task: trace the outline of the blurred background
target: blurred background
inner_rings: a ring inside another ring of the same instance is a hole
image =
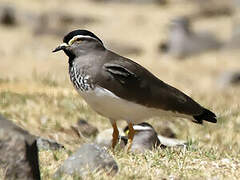
[[[107,48],[132,59],[148,69],[160,79],[181,90],[204,106],[217,114],[218,118],[218,124],[206,124],[199,126],[189,121],[170,117],[161,117],[148,120],[158,133],[167,137],[172,137],[188,141],[189,144],[197,144],[198,150],[187,150],[188,156],[183,155],[183,162],[187,162],[193,169],[187,167],[181,168],[167,151],[163,154],[160,163],[158,152],[146,161],[144,157],[140,158],[145,164],[143,170],[136,159],[131,160],[135,156],[119,155],[118,159],[121,169],[120,176],[139,177],[139,171],[141,176],[147,178],[149,170],[149,161],[157,163],[156,168],[151,168],[152,177],[159,177],[159,167],[167,167],[162,169],[162,174],[173,174],[177,177],[187,177],[196,174],[196,169],[202,171],[196,177],[213,177],[220,174],[224,177],[230,175],[238,180],[240,172],[235,169],[240,167],[239,157],[240,141],[240,113],[239,109],[240,93],[240,0],[67,0],[6,0],[0,0],[0,114],[11,120],[34,135],[54,140],[62,144],[71,151],[87,140],[78,134],[78,129],[86,121],[94,125],[93,134],[89,134],[89,129],[85,130],[86,134],[91,138],[86,141],[91,143],[91,139],[97,133],[112,127],[107,119],[95,113],[81,98],[74,89],[69,79],[67,57],[62,53],[52,53],[53,49],[61,43],[64,35],[75,29],[86,29],[95,33],[104,43]],[[44,179],[48,179],[67,156],[66,151],[59,155],[46,151],[40,153],[41,174]],[[229,158],[226,162],[231,162],[230,164],[221,166],[222,158]],[[127,123],[118,121],[119,128],[123,128]],[[191,166],[193,162],[191,158],[194,158],[196,166]],[[169,166],[176,167],[175,171],[168,168]],[[112,135],[103,135],[103,139]]]
[[[219,124],[200,127],[187,121],[177,120],[171,117],[158,121],[150,120],[159,133],[165,124],[172,128],[177,137],[184,139],[191,138],[199,140],[206,145],[227,146],[231,145],[239,149],[239,135],[240,121],[239,112],[240,52],[240,22],[239,15],[240,5],[239,1],[223,0],[93,0],[27,0],[9,1],[0,0],[0,109],[0,113],[9,118],[25,129],[34,134],[52,138],[64,144],[73,145],[81,141],[72,135],[71,125],[81,118],[95,124],[101,130],[111,126],[105,118],[98,115],[92,111],[75,91],[69,79],[67,57],[62,53],[52,54],[51,51],[62,42],[63,36],[70,31],[76,29],[86,29],[95,33],[104,43],[106,47],[141,64],[162,80],[180,89],[200,103],[215,112],[219,117]],[[225,132],[228,136],[221,138]]]

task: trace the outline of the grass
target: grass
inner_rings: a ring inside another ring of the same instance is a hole
[[[113,179],[240,179],[240,121],[239,86],[222,89],[218,89],[216,82],[218,76],[222,71],[240,68],[239,58],[240,53],[235,51],[223,52],[211,52],[188,58],[183,61],[178,61],[171,57],[159,54],[156,49],[159,42],[165,38],[167,24],[172,17],[193,12],[195,7],[190,4],[180,3],[172,3],[165,7],[158,7],[151,5],[96,4],[85,1],[79,1],[71,0],[63,7],[55,0],[46,3],[42,6],[41,1],[21,0],[14,2],[20,10],[41,12],[55,8],[64,11],[72,10],[75,14],[101,17],[101,23],[92,24],[88,27],[84,27],[97,33],[106,43],[110,40],[140,45],[144,50],[143,55],[136,57],[130,57],[147,68],[161,79],[180,89],[208,108],[216,112],[219,118],[217,124],[206,123],[202,126],[194,124],[188,121],[171,117],[161,117],[148,120],[159,133],[162,126],[166,124],[173,129],[179,139],[188,140],[188,147],[184,149],[159,149],[143,154],[133,154],[118,150],[114,153],[109,150],[116,160],[119,166],[119,173]],[[64,160],[86,140],[80,138],[72,131],[71,126],[76,123],[78,119],[82,118],[97,126],[100,131],[111,127],[107,119],[95,113],[81,98],[72,87],[68,78],[66,57],[62,54],[51,54],[51,50],[60,43],[62,37],[56,38],[45,36],[33,36],[31,23],[20,25],[16,28],[9,29],[4,27],[0,29],[1,49],[2,56],[0,70],[0,113],[33,134],[54,139],[65,146],[67,150],[55,151],[43,151],[39,153],[42,179],[51,179],[54,173]],[[226,41],[231,30],[231,17],[219,17],[211,19],[199,19],[193,26],[197,29],[208,29],[214,32],[220,38]],[[104,174],[94,173],[86,179],[111,179],[113,178]],[[0,168],[0,180],[4,175],[4,170]],[[119,127],[123,128],[126,124],[122,122],[118,122]],[[120,16],[116,16],[116,11],[122,12]],[[77,177],[66,177],[66,179],[77,179]],[[142,13],[147,11],[152,13]]]
[[[115,177],[117,179],[148,179],[173,178],[187,179],[198,178],[196,179],[214,177],[222,179],[227,177],[231,177],[237,179],[239,175],[238,168],[239,170],[239,156],[225,156],[225,154],[217,153],[217,149],[208,149],[199,147],[198,149],[193,151],[186,149],[158,149],[151,152],[150,151],[143,154],[127,154],[122,151],[118,151],[113,154],[119,165],[120,171]],[[43,177],[51,177],[53,172],[52,170],[58,165],[62,162],[62,159],[66,158],[66,153],[61,152],[57,152],[55,156],[53,152],[40,152],[40,157],[44,157],[44,159],[40,159],[43,163],[41,167]],[[104,174],[99,177],[95,176],[95,174],[91,174],[94,178],[101,179],[110,178]],[[207,175],[206,173],[206,169],[209,169]],[[48,168],[44,168],[44,166],[48,166]],[[48,162],[43,160],[48,159]],[[59,158],[53,158],[56,156]],[[92,179],[91,177],[88,179]]]

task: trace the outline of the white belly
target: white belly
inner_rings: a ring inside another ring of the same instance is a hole
[[[96,87],[94,88],[96,89],[85,92],[79,91],[79,93],[84,99],[95,111],[104,116],[107,117],[112,120],[125,120],[129,122],[131,122],[135,124],[143,122],[144,120],[152,117],[159,116],[165,114],[169,114],[173,115],[174,113],[157,109],[155,108],[149,108],[139,104],[125,100],[117,96],[108,90],[100,87]]]

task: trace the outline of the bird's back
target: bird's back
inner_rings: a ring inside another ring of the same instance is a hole
[[[168,111],[172,111],[185,114],[192,115],[199,115],[202,111],[202,107],[197,103],[189,97],[180,91],[173,87],[165,83],[159,79],[143,67],[135,62],[120,56],[110,51],[107,55],[101,69],[96,78],[98,85],[105,88],[112,92],[117,96],[132,102],[153,108],[156,108]]]

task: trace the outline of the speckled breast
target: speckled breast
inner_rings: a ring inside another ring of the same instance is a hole
[[[88,91],[94,89],[94,86],[91,81],[90,76],[91,75],[85,74],[87,73],[83,70],[85,69],[80,69],[76,68],[74,65],[70,67],[69,71],[70,79],[72,82],[75,88],[79,91]]]

